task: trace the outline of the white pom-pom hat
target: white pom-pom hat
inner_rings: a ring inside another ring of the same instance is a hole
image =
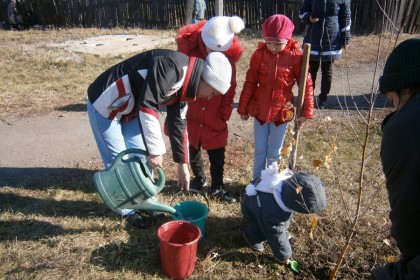
[[[203,68],[202,77],[209,85],[222,94],[225,94],[231,86],[230,80],[231,81],[232,70],[231,65],[229,61],[223,53],[217,52],[212,52],[206,57]]]
[[[233,41],[234,35],[237,34],[244,29],[245,25],[243,21],[240,17],[236,16],[229,17],[223,16],[217,16],[210,19],[203,27],[201,35],[204,43],[208,48],[214,51],[225,51],[229,49]]]

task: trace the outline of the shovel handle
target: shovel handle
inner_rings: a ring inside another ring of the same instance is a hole
[[[298,92],[297,105],[295,119],[294,134],[293,136],[294,140],[292,146],[292,150],[289,157],[289,169],[294,170],[296,162],[297,156],[297,150],[299,138],[299,134],[300,130],[297,124],[296,120],[301,116],[304,99],[305,92],[306,88],[306,82],[308,74],[308,67],[309,63],[310,55],[311,44],[305,43],[303,47],[303,56],[301,66],[301,70],[299,84]]]

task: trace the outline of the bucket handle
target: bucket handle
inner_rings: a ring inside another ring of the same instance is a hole
[[[175,199],[176,198],[182,194],[187,194],[191,192],[192,193],[200,194],[205,200],[207,204],[208,210],[210,212],[209,200],[208,200],[207,196],[204,195],[203,192],[199,191],[200,190],[190,188],[188,191],[184,190],[181,190],[176,193],[173,197],[170,204],[172,207],[173,202]]]

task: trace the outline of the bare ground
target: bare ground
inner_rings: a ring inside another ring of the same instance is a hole
[[[48,169],[53,168],[75,167],[100,161],[98,153],[88,121],[85,105],[78,105],[68,110],[56,111],[45,115],[29,117],[10,122],[0,122],[0,131],[2,131],[0,138],[0,185],[17,184],[27,181],[30,177],[46,174]],[[333,86],[329,99],[329,110],[317,111],[317,117],[340,113],[343,107],[347,107],[350,111],[356,108],[367,109],[368,104],[365,96],[371,92],[372,86],[376,81],[374,74],[376,65],[372,63],[355,64],[345,67],[344,63],[336,63],[335,68]],[[170,43],[173,39],[166,37],[141,36],[135,35],[114,35],[95,37],[80,41],[72,41],[56,44],[70,52],[84,52],[99,55],[118,55],[152,48],[158,45]],[[252,139],[252,119],[246,122],[241,121],[234,109],[229,125],[231,142],[238,138]],[[241,77],[238,77],[238,93],[236,99],[237,103],[241,87]],[[385,101],[381,100],[376,106],[381,107],[385,106]],[[351,85],[347,85],[347,76]],[[164,120],[163,112],[160,120]]]
[[[156,227],[144,232],[127,227],[126,231],[119,230],[120,221],[115,218],[94,193],[91,180],[92,172],[102,167],[88,122],[84,98],[71,101],[65,100],[58,105],[23,116],[19,110],[16,115],[8,114],[9,107],[3,105],[0,115],[0,181],[2,204],[6,208],[2,236],[9,241],[4,242],[5,264],[2,273],[8,273],[12,279],[74,274],[76,278],[106,279],[134,275],[161,275],[156,247],[149,245],[154,242]],[[337,260],[341,245],[348,233],[350,208],[354,205],[355,194],[351,170],[358,168],[358,162],[350,157],[343,163],[338,156],[336,166],[342,166],[339,183],[335,181],[334,170],[324,169],[316,170],[316,174],[321,175],[329,189],[329,209],[321,217],[314,240],[308,238],[309,218],[297,216],[292,228],[294,257],[302,263],[302,275],[295,279],[327,279]],[[263,278],[270,279],[293,279],[283,267],[270,269],[271,265],[263,260],[271,254],[255,254],[247,249],[240,236],[240,229],[244,226],[240,216],[239,204],[228,205],[211,201],[212,213],[207,226],[208,238],[201,245],[194,279],[221,278],[233,273],[229,278]],[[324,121],[328,115],[339,122],[332,122],[335,131],[339,131],[343,124],[358,120],[348,120],[362,109],[365,116],[370,92],[376,90],[377,77],[383,65],[375,65],[377,37],[353,38],[351,47],[347,50],[349,59],[339,61],[335,64],[333,86],[327,110],[316,110],[316,118],[306,126],[303,132],[316,141],[301,141],[300,145],[311,144],[305,150],[323,149],[322,143],[329,135],[323,132]],[[384,189],[382,184],[371,188],[373,201],[368,200],[369,207],[360,223],[360,227],[352,242],[353,249],[349,254],[341,268],[342,274],[340,279],[363,279],[370,275],[371,269],[386,262],[389,258],[398,254],[395,244],[388,240],[389,224],[386,218],[388,211]],[[230,172],[226,179],[228,187],[240,199],[252,160],[252,120],[242,122],[234,110],[230,123],[230,142],[227,161]],[[167,203],[176,190],[176,172],[169,160],[165,159],[165,172],[170,180],[165,195],[160,197]],[[255,45],[252,41],[246,48],[238,72],[238,99],[249,57]],[[380,94],[375,104],[374,122],[378,123],[389,110],[382,110],[387,105]],[[102,43],[96,44],[86,40],[65,43],[60,46],[71,52],[75,44],[104,50]],[[141,262],[152,258],[152,265],[137,267],[139,258],[132,258],[132,252],[140,252],[137,248],[151,248],[150,252],[141,251]],[[357,154],[354,137],[347,139],[342,135],[340,144],[347,145],[349,152]],[[380,167],[373,169],[366,169],[366,179],[381,177]],[[129,240],[119,242],[120,234],[129,234]],[[307,169],[311,161],[303,158],[302,169]],[[75,203],[81,203],[80,209],[74,210]],[[211,261],[216,246],[215,256],[220,253],[219,257]],[[37,238],[44,235],[48,237],[38,242]],[[350,186],[348,191],[343,192],[343,186]],[[347,149],[343,149],[341,155],[347,155]],[[372,133],[372,136],[379,137],[381,133]],[[10,39],[4,44],[13,44]],[[137,46],[136,52],[144,48]],[[69,198],[81,195],[73,200]]]

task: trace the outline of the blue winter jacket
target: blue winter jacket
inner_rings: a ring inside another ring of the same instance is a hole
[[[304,0],[299,13],[300,20],[308,25],[307,26],[304,39],[304,43],[311,43],[311,52],[310,59],[313,60],[331,61],[342,58],[342,46],[349,44],[351,19],[350,4],[350,0]],[[309,19],[311,17],[320,19],[315,23],[311,23]]]

